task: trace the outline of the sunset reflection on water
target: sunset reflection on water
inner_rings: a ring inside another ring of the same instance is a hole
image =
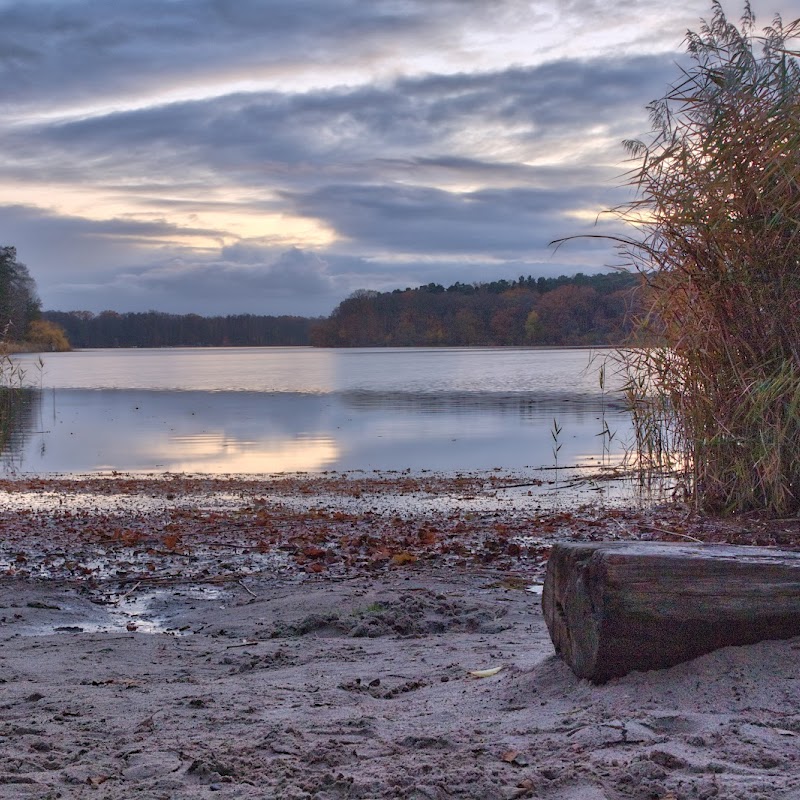
[[[47,357],[39,397],[3,454],[6,473],[77,473],[115,470],[137,472],[249,473],[314,472],[328,470],[464,470],[581,465],[618,462],[630,433],[630,418],[611,395],[600,395],[595,377],[587,371],[592,355],[589,350],[439,349],[321,351],[308,348],[236,350],[93,351]],[[604,453],[602,432],[605,425],[614,435],[609,452]],[[552,438],[555,421],[559,429],[557,445]]]

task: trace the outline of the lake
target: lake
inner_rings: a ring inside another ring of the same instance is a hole
[[[578,349],[453,348],[338,349],[278,348],[115,349],[46,354],[40,370],[37,355],[16,357],[26,371],[26,383],[39,389],[2,454],[4,471],[8,473],[166,472],[245,474],[337,470],[426,470],[458,471],[531,468],[601,463],[619,461],[630,434],[630,420],[616,397],[600,391],[598,372],[603,352]],[[601,433],[605,423],[615,435],[605,453]]]

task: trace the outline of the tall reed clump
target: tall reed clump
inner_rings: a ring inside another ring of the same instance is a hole
[[[650,308],[642,324],[664,346],[630,349],[623,354],[629,377],[627,392],[634,418],[640,466],[677,468],[696,507],[711,511],[739,512],[758,509],[780,517],[800,512],[800,69],[797,52],[786,45],[800,33],[800,20],[786,25],[779,18],[755,36],[755,19],[748,4],[739,27],[728,22],[719,3],[714,2],[712,18],[687,38],[691,64],[664,97],[649,106],[653,128],[649,140],[624,143],[637,165],[630,175],[636,198],[613,212],[636,228],[634,236],[613,237],[628,262],[647,278]]]

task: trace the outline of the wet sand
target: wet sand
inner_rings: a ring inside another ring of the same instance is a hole
[[[555,656],[541,615],[539,593],[550,542],[558,539],[685,538],[791,546],[799,541],[797,523],[724,522],[696,517],[680,506],[625,508],[554,496],[521,475],[428,476],[342,474],[315,477],[207,479],[187,476],[20,480],[0,484],[0,708],[0,797],[7,798],[496,798],[556,798],[579,799],[800,798],[800,639],[728,648],[667,670],[629,675],[599,687],[577,679]],[[470,672],[500,667],[483,679]]]

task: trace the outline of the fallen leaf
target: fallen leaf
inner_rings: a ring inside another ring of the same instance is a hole
[[[485,678],[493,676],[500,672],[502,670],[502,666],[497,667],[481,670],[473,670],[469,672],[469,675],[476,678]]]
[[[418,536],[421,544],[426,545],[430,545],[435,544],[437,538],[435,530],[429,529],[424,529],[419,532]]]

